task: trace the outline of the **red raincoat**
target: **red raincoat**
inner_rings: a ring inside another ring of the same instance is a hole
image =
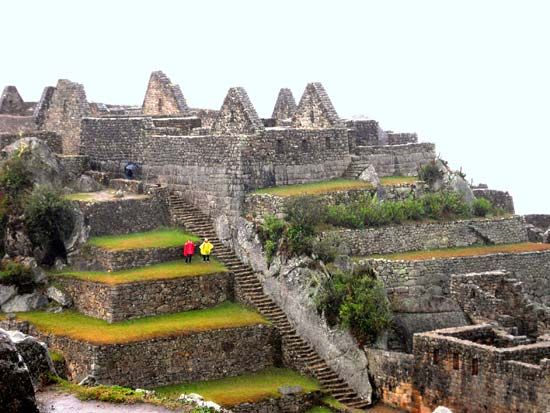
[[[184,244],[183,251],[183,255],[186,256],[194,255],[195,247],[194,243],[192,242],[187,242]]]

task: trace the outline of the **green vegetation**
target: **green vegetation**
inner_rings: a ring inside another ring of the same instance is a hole
[[[13,261],[8,261],[0,266],[2,270],[0,273],[0,284],[7,285],[12,285],[16,286],[19,293],[25,293],[32,292],[34,285],[31,269],[24,265]]]
[[[473,202],[471,206],[473,215],[477,216],[478,217],[484,217],[491,213],[492,207],[492,205],[490,201],[484,198],[478,198],[473,201]]]
[[[70,311],[60,313],[36,312],[18,313],[17,318],[31,323],[40,331],[96,344],[120,344],[150,339],[150,338],[176,335],[218,329],[231,328],[268,323],[261,315],[256,312],[237,304],[228,302],[211,308],[130,320],[109,324],[105,321]]]
[[[160,387],[156,389],[157,393],[164,396],[176,398],[183,393],[196,393],[202,396],[207,400],[211,400],[225,407],[229,407],[248,402],[255,402],[269,398],[276,398],[281,396],[277,389],[282,386],[301,386],[305,392],[312,392],[320,389],[319,385],[314,379],[303,376],[296,372],[291,370],[278,368],[270,368],[260,372],[215,380],[173,385]]]
[[[108,386],[104,385],[90,386],[80,386],[55,376],[51,376],[50,380],[56,384],[56,389],[73,394],[80,400],[94,400],[111,403],[129,404],[142,403],[147,403],[165,407],[171,409],[183,409],[188,413],[196,413],[194,408],[189,405],[183,405],[181,402],[169,399],[158,395],[119,386]]]
[[[55,351],[49,351],[50,359],[51,357],[52,362],[64,362],[65,360],[64,356],[60,353]]]
[[[99,282],[112,285],[143,281],[149,281],[184,277],[201,276],[212,274],[217,274],[227,272],[227,268],[215,258],[211,259],[210,263],[205,263],[196,258],[195,262],[188,264],[181,260],[163,263],[144,267],[112,272],[65,271],[58,273],[54,273],[56,276],[69,277],[90,281]]]
[[[316,406],[318,407],[313,407],[313,408],[308,410],[306,413],[332,413],[332,411],[330,408],[322,406]]]
[[[444,258],[476,256],[503,253],[520,253],[550,250],[550,244],[524,242],[524,243],[489,245],[484,245],[464,247],[426,250],[420,251],[415,251],[402,253],[373,255],[369,258],[380,258],[394,260],[408,260],[417,261]]]
[[[331,276],[325,279],[315,297],[318,311],[324,314],[327,321],[331,326],[337,324],[349,329],[361,344],[374,342],[380,333],[390,327],[392,320],[392,316],[389,303],[382,282],[376,279],[372,271],[366,271],[358,274],[334,271]]]
[[[331,180],[302,184],[288,185],[259,189],[254,193],[261,194],[269,194],[284,197],[302,196],[311,195],[316,195],[339,191],[363,189],[371,189],[373,188],[372,184],[364,181],[349,179],[335,179]]]
[[[67,194],[63,196],[64,199],[68,201],[86,201],[93,202],[95,197],[95,193],[74,193],[72,194]]]
[[[40,246],[44,254],[43,262],[47,264],[53,264],[57,256],[66,256],[64,241],[70,236],[74,226],[74,219],[70,204],[69,202],[61,198],[59,193],[46,186],[38,186],[33,190],[24,207],[25,222],[31,241],[34,246]]]
[[[152,231],[119,235],[114,235],[94,237],[89,240],[89,244],[97,247],[114,251],[137,249],[160,248],[166,248],[182,246],[188,240],[195,242],[201,239],[196,236],[177,229],[164,228]]]
[[[434,183],[443,178],[443,173],[438,166],[435,160],[431,162],[424,165],[420,167],[418,171],[418,175],[419,179],[425,182],[431,187]]]

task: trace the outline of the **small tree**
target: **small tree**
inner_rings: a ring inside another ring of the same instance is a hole
[[[73,229],[74,223],[74,218],[69,202],[63,199],[57,192],[46,186],[39,186],[34,189],[25,205],[25,223],[33,246],[41,248],[44,256],[41,262],[52,265],[56,257],[65,257],[66,253],[64,245],[64,241],[69,237]]]

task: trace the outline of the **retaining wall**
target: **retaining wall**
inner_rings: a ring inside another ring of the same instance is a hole
[[[221,273],[202,276],[193,276],[162,280],[155,280],[112,285],[67,277],[58,277],[57,281],[72,298],[76,310],[91,317],[100,318],[110,322],[114,322],[134,318],[212,307],[232,298],[232,275],[228,273]]]
[[[434,160],[436,156],[435,151],[435,145],[430,143],[410,143],[412,144],[396,145],[372,146],[357,146],[356,152],[360,159],[374,166],[379,176],[389,176],[396,175],[417,176],[419,166],[426,164]]]
[[[440,248],[463,247],[483,243],[488,240],[495,244],[527,242],[527,233],[523,219],[519,217],[506,217],[508,218],[477,219],[429,223],[410,223],[377,228],[369,228],[358,230],[351,230],[345,229],[330,232],[338,234],[344,244],[350,251],[351,255],[361,256]]]

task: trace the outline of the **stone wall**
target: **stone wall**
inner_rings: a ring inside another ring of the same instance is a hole
[[[296,110],[296,103],[291,90],[287,88],[281,88],[278,95],[274,108],[272,115],[272,118],[277,126],[277,121],[281,121],[290,120],[294,114]]]
[[[302,413],[306,412],[313,407],[319,405],[323,394],[319,391],[314,392],[293,394],[286,395],[276,398],[270,398],[254,403],[245,403],[230,407],[232,413]]]
[[[22,133],[0,133],[0,148],[7,146],[24,137],[35,137],[45,142],[53,153],[62,153],[62,143],[61,136],[53,132],[26,131]]]
[[[494,207],[501,208],[505,211],[514,215],[515,211],[514,204],[512,196],[508,192],[504,191],[494,190],[482,188],[474,188],[473,192],[477,199],[481,197],[487,199],[491,202]]]
[[[47,110],[42,128],[43,130],[56,132],[62,136],[63,150],[63,154],[79,154],[80,144],[81,121],[83,117],[90,115],[90,108],[86,98],[84,87],[80,84],[72,82],[68,80],[60,79],[51,97],[51,101]]]
[[[68,255],[69,262],[72,267],[78,270],[85,271],[117,271],[125,269],[140,267],[174,260],[181,259],[182,255],[182,247],[164,248],[135,249],[129,250],[109,250],[95,247],[87,244],[82,247],[78,250]]]
[[[155,71],[151,74],[142,107],[142,113],[145,115],[171,115],[176,116],[188,113],[188,108],[185,99],[178,84],[173,84],[167,76],[161,71]]]
[[[94,375],[98,382],[102,384],[132,387],[151,387],[191,381],[208,380],[254,372],[276,365],[280,357],[280,343],[279,336],[275,328],[267,325],[257,325],[245,327],[194,332],[168,337],[160,337],[144,341],[121,344],[91,344],[63,337],[44,334],[31,327],[33,334],[46,343],[52,350],[61,352],[67,361],[70,378],[77,383],[88,375]]]
[[[317,81],[312,83],[308,83],[304,91],[292,118],[292,126],[296,128],[318,129],[339,127],[344,126],[331,102],[322,84]]]
[[[400,145],[414,143],[418,143],[418,137],[416,133],[411,133],[403,132],[399,133],[387,131],[387,145]]]
[[[26,133],[37,130],[37,127],[33,116],[23,116],[4,114],[0,114],[0,133],[17,134],[22,133]]]
[[[531,214],[529,215],[525,215],[524,218],[527,224],[529,224],[534,225],[534,226],[543,230],[547,230],[550,226],[550,214]]]
[[[373,267],[387,286],[389,295],[402,312],[416,312],[422,310],[417,308],[424,300],[434,307],[448,305],[456,309],[456,305],[450,298],[450,285],[451,275],[500,270],[508,271],[524,284],[526,293],[529,299],[542,304],[549,305],[550,301],[550,250],[540,252],[510,253],[503,253],[488,255],[416,261],[376,259],[365,259],[362,263]]]
[[[88,201],[75,201],[85,217],[85,223],[90,229],[90,236],[125,234],[136,232],[150,231],[170,224],[170,215],[166,204],[162,200],[155,196],[143,196],[142,198],[134,199],[114,199],[110,201],[86,202]]]
[[[428,223],[410,223],[377,228],[369,228],[358,230],[345,229],[329,232],[337,234],[351,254],[357,256],[365,256],[375,254],[383,254],[439,248],[463,247],[483,243],[488,240],[495,244],[527,242],[527,234],[523,219],[519,217],[505,217],[507,218],[461,220],[457,221]]]
[[[385,404],[401,409],[410,410],[413,405],[412,391],[414,364],[414,356],[411,354],[384,350],[372,348],[365,348],[365,352],[368,360],[368,370],[373,382],[373,386],[376,398]]]
[[[373,165],[379,176],[388,176],[397,175],[416,176],[418,167],[434,160],[436,156],[435,151],[435,145],[430,143],[413,143],[415,144],[396,145],[374,146],[357,147],[356,151],[361,160]]]
[[[442,330],[416,335],[414,339],[415,364],[414,369],[414,387],[418,394],[418,412],[430,411],[440,405],[444,405],[457,412],[479,413],[538,412],[545,412],[550,404],[550,342],[503,348],[478,343],[461,334],[457,338],[453,333],[478,333],[491,328],[488,326],[476,326],[456,329]]]
[[[61,155],[57,154],[57,159],[61,167],[63,176],[63,182],[66,183],[70,182],[76,179],[85,172],[89,170],[90,166],[89,158],[87,156],[77,155]]]
[[[15,86],[6,86],[0,96],[0,114],[17,115],[27,115],[27,107]]]
[[[201,276],[184,277],[169,279],[111,285],[99,282],[87,281],[69,277],[58,277],[57,281],[72,298],[75,309],[84,314],[111,322],[121,321],[126,319],[178,312],[211,307],[232,299],[232,275],[228,273],[220,273]]]
[[[387,145],[387,136],[386,134],[379,125],[378,121],[369,119],[363,119],[361,120],[349,120],[345,123],[347,128],[349,128],[349,139],[351,147],[360,146],[366,146]]]

